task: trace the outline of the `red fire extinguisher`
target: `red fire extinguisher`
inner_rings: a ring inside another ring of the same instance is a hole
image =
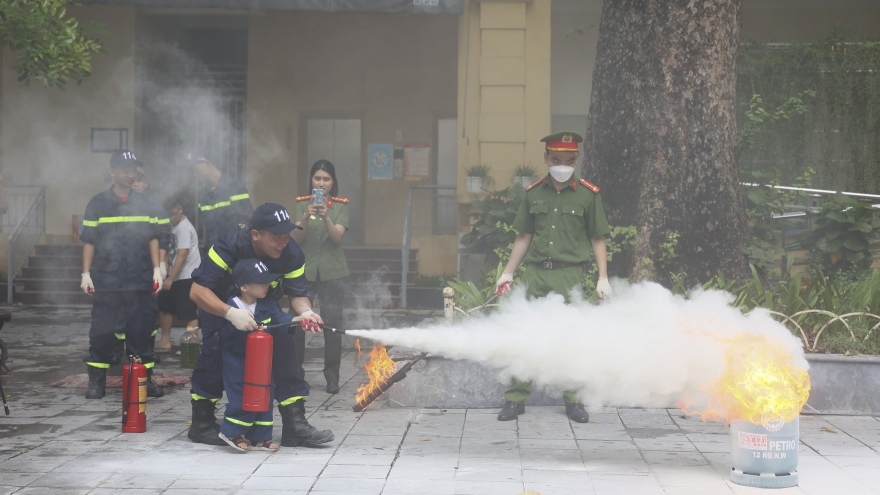
[[[129,364],[123,367],[123,401],[122,432],[127,433],[140,433],[145,432],[146,426],[147,377],[146,368],[137,358],[130,358]]]
[[[264,412],[269,410],[270,406],[269,400],[270,394],[273,348],[273,336],[260,329],[249,334],[246,343],[244,382],[242,400],[242,410],[256,412]]]

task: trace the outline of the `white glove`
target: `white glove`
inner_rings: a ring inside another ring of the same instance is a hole
[[[230,307],[225,316],[225,319],[231,322],[235,326],[237,330],[246,331],[256,330],[258,326],[251,312],[246,309]]]
[[[153,274],[153,295],[155,295],[160,291],[161,291],[164,279],[163,278],[159,267],[154,267]]]
[[[320,316],[309,309],[300,314],[301,317],[300,324],[303,330],[309,332],[318,332],[322,331],[321,325],[325,324]]]
[[[90,295],[94,295],[95,291],[94,285],[90,276],[90,272],[86,272],[81,274],[81,288],[86,294]]]
[[[513,274],[511,273],[503,272],[496,283],[496,289],[494,293],[496,296],[500,296],[511,289],[513,281]]]
[[[599,300],[602,301],[608,300],[612,294],[612,290],[607,278],[608,277],[599,277],[596,287],[596,291],[599,297]]]
[[[163,282],[168,276],[167,268],[167,264],[165,261],[161,261],[159,265],[159,268]]]

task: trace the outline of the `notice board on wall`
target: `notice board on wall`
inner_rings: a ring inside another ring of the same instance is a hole
[[[430,144],[426,143],[407,143],[404,148],[404,171],[406,180],[420,180],[430,177]]]

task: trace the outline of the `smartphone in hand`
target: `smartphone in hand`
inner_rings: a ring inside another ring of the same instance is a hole
[[[319,205],[324,205],[324,188],[314,188],[312,191],[312,204]]]

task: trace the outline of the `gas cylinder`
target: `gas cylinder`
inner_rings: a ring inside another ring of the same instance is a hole
[[[242,402],[242,410],[256,412],[267,412],[270,407],[270,395],[273,349],[273,336],[261,329],[249,334],[246,343],[244,379]]]
[[[147,368],[136,358],[131,358],[129,364],[124,366],[122,375],[123,381],[123,421],[122,432],[127,433],[140,433],[145,432],[146,426],[147,377]]]

